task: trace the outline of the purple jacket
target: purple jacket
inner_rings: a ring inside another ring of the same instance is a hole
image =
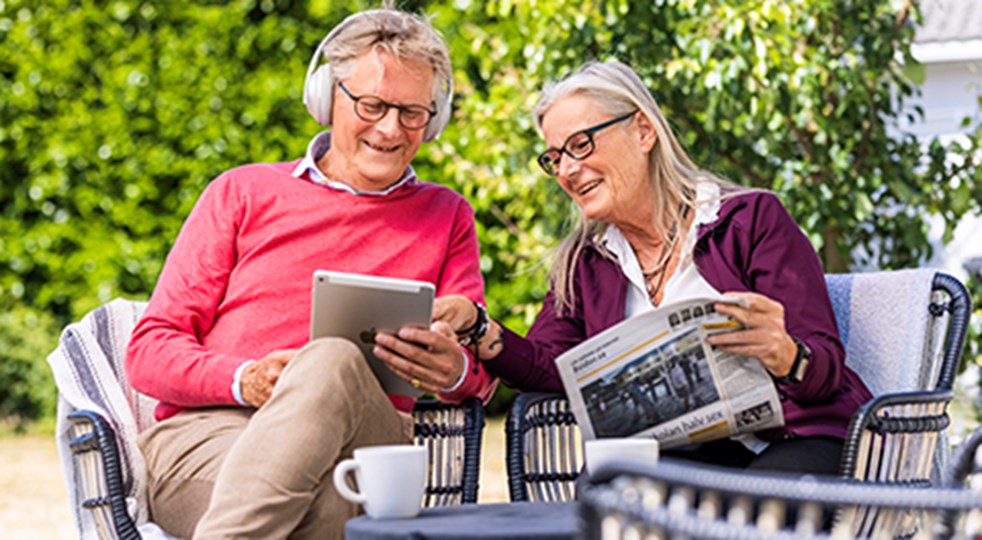
[[[821,266],[812,246],[777,198],[767,192],[752,192],[723,201],[717,221],[700,227],[693,259],[704,279],[721,292],[753,291],[768,296],[785,306],[786,332],[806,343],[813,353],[802,383],[778,383],[785,419],[785,427],[757,434],[765,438],[824,435],[843,439],[852,414],[872,396],[861,380],[844,362],[845,352],[839,337]],[[547,294],[541,311],[525,338],[504,328],[504,351],[484,365],[508,385],[523,391],[564,391],[553,360],[561,353],[624,319],[629,282],[616,263],[605,258],[592,246],[587,246],[578,260],[574,281],[576,306],[572,315],[561,317],[555,313],[553,291]]]

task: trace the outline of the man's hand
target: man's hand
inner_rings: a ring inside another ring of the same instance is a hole
[[[261,407],[270,397],[274,387],[287,363],[291,360],[298,350],[296,349],[274,351],[249,365],[244,369],[240,380],[241,394],[244,401],[257,408]]]
[[[465,368],[465,357],[457,341],[456,335],[449,323],[438,321],[433,323],[429,329],[407,326],[400,329],[396,335],[381,332],[376,335],[376,345],[372,352],[395,373],[416,387],[426,392],[435,393],[455,385]]]
[[[747,300],[746,308],[734,304],[722,303],[715,304],[716,311],[721,314],[728,315],[742,324],[745,328],[737,331],[716,334],[709,337],[708,342],[726,352],[758,358],[767,370],[776,377],[783,377],[789,374],[796,355],[797,346],[785,330],[784,308],[781,304],[763,295],[755,293],[727,293],[726,296],[738,297]]]

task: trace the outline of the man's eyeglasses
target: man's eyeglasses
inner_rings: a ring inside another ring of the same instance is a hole
[[[560,159],[564,153],[576,160],[582,160],[592,154],[596,146],[593,135],[608,127],[633,117],[636,111],[575,133],[568,138],[561,149],[549,148],[538,157],[538,163],[547,174],[555,176],[558,172]]]
[[[400,125],[407,130],[420,130],[427,126],[431,118],[437,112],[420,105],[400,105],[389,103],[376,96],[367,95],[357,96],[353,95],[343,84],[339,82],[339,87],[354,103],[354,110],[357,116],[367,122],[377,122],[384,118],[390,108],[398,110],[398,120]]]

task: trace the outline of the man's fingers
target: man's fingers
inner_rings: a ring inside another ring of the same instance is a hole
[[[376,356],[385,363],[391,371],[408,382],[416,381],[418,385],[417,388],[430,392],[438,391],[439,387],[435,386],[433,382],[435,378],[432,373],[422,365],[411,361],[403,357],[393,353],[392,351],[382,347],[376,346],[373,351]]]
[[[285,366],[295,355],[297,351],[296,349],[291,349],[289,350],[278,350],[274,351],[268,355],[270,359],[278,363],[282,366]]]
[[[381,347],[404,357],[416,359],[428,350],[428,347],[424,344],[411,339],[401,337],[403,332],[400,330],[400,337],[396,337],[391,334],[380,332],[375,337],[376,348]]]
[[[440,387],[436,386],[428,379],[416,377],[412,373],[395,368],[389,367],[396,375],[410,383],[416,388],[425,392],[436,393],[440,391]]]
[[[412,328],[405,332],[400,331],[399,337],[381,333],[376,336],[376,346],[373,351],[376,356],[387,364],[394,371],[404,373],[408,381],[417,380],[430,384],[437,389],[450,386],[456,381],[455,375],[460,376],[460,365],[464,360],[455,338],[450,338],[440,332],[423,329]],[[404,335],[424,342],[423,343],[406,341]]]
[[[415,356],[410,348],[398,348],[397,342],[402,342],[410,347],[414,346],[425,351],[438,353],[452,350],[457,348],[456,334],[447,323],[436,322],[429,328],[423,328],[407,326],[400,329],[395,337],[379,335],[382,341],[377,338],[376,342],[399,352],[405,352],[404,356],[409,355]],[[388,341],[390,338],[393,342]]]

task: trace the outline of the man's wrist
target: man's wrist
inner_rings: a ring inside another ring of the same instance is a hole
[[[445,393],[449,393],[457,390],[463,383],[466,378],[468,369],[468,365],[469,363],[467,354],[462,350],[460,352],[463,358],[463,368],[460,375],[458,379],[454,385],[448,388],[441,388],[441,392]]]
[[[232,388],[231,389],[234,400],[240,405],[246,407],[250,406],[250,404],[244,400],[241,390],[241,382],[242,376],[246,367],[255,362],[255,360],[249,360],[242,363],[236,370],[233,376]]]

